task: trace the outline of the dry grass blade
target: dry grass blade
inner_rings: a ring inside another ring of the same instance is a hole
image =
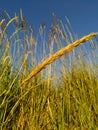
[[[22,84],[23,84],[28,81],[34,76],[48,65],[55,61],[55,60],[59,58],[63,55],[69,52],[75,47],[76,47],[81,44],[91,39],[97,35],[98,35],[98,31],[97,33],[92,32],[94,33],[90,33],[89,35],[85,36],[78,40],[77,40],[71,44],[70,44],[67,46],[61,49],[54,54],[47,58],[41,63],[32,71],[31,72],[27,77],[27,78],[23,80]]]
[[[8,26],[14,21],[18,19],[18,17],[15,17],[13,18],[9,21],[4,29],[3,34],[3,36]]]
[[[0,21],[0,27],[4,22],[6,20],[3,19],[4,20]]]

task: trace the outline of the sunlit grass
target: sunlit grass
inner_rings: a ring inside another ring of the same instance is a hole
[[[11,19],[8,14],[4,12],[9,21],[6,21],[6,18],[0,22],[0,129],[3,130],[67,130],[98,130],[98,55],[98,51],[97,38],[92,38],[98,35],[98,33],[92,33],[77,40],[75,36],[68,27],[70,24],[67,18],[67,22],[68,26],[64,27],[63,23],[57,19],[53,23],[50,28],[48,40],[45,42],[45,24],[40,25],[40,31],[37,38],[34,34],[34,31],[32,27],[27,25],[26,18],[22,16],[22,11],[20,11],[20,15],[15,17]],[[8,29],[12,27],[14,31],[12,32]],[[41,40],[37,39],[39,36]],[[9,36],[9,30],[11,34]],[[83,43],[83,45],[79,45]]]

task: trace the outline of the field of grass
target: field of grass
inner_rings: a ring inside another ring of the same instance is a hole
[[[25,17],[23,16],[21,10],[19,15],[15,15],[12,19],[6,12],[3,12],[3,17],[0,23],[0,130],[98,130],[98,42],[97,37],[98,33],[91,33],[79,39],[73,32],[69,20],[66,18],[67,27],[58,19],[52,22],[49,29],[47,37],[47,30],[45,24],[46,23],[42,23],[39,29],[37,36],[34,34],[34,30],[28,23]]]

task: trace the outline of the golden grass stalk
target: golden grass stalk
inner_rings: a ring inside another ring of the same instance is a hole
[[[0,27],[4,22],[6,20],[3,19],[4,20],[0,21]]]
[[[7,28],[13,21],[18,20],[18,16],[17,18],[16,16],[10,20],[7,24],[3,32],[3,36],[4,35]]]
[[[59,58],[65,54],[69,52],[74,48],[83,43],[89,40],[98,35],[98,32],[94,33],[95,32],[91,33],[90,34],[83,37],[78,40],[77,40],[71,44],[70,44],[63,48],[59,50],[55,53],[49,57],[45,59],[42,63],[39,63],[37,67],[33,70],[31,72],[27,77],[28,78],[26,78],[22,81],[22,85],[23,84],[28,81],[34,76],[48,65],[55,61],[55,60]]]

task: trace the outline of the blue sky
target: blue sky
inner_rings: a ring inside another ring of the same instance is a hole
[[[46,26],[49,26],[51,22],[51,14],[54,12],[59,19],[63,21],[64,24],[65,22],[65,16],[67,16],[70,21],[71,24],[75,33],[77,33],[79,37],[80,37],[89,33],[92,32],[98,31],[98,0],[0,0],[0,13],[4,10],[6,10],[10,15],[12,17],[14,16],[15,12],[18,13],[19,13],[20,8],[22,9],[23,13],[23,14],[27,19],[32,26],[33,26],[36,31],[38,31],[38,29],[43,20],[46,22]]]

